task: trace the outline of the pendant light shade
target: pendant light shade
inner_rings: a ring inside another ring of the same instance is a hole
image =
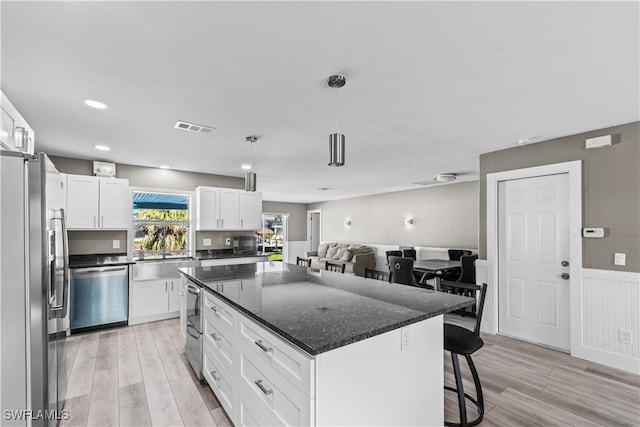
[[[256,192],[257,177],[256,173],[252,172],[247,172],[245,175],[245,191],[250,192]]]
[[[345,135],[338,132],[338,88],[343,87],[346,83],[346,78],[341,75],[334,75],[329,77],[327,81],[328,86],[336,89],[336,132],[329,135],[329,161],[327,165],[337,167],[345,165],[345,142],[346,140]]]
[[[250,171],[245,173],[245,191],[250,192],[255,192],[257,183],[257,176],[253,169],[253,163],[252,148],[253,144],[258,140],[258,136],[246,136],[246,142],[250,143]]]
[[[338,133],[334,133],[329,135],[329,166],[343,166],[345,163],[345,135]]]

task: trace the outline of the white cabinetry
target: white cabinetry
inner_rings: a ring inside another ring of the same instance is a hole
[[[247,230],[256,230],[261,228],[262,200],[260,192],[239,192],[239,206],[240,228]]]
[[[1,94],[0,113],[0,149],[15,151],[19,151],[34,154],[34,141],[35,135],[32,129],[4,94]]]
[[[438,316],[313,356],[303,352],[235,309],[212,292],[206,291],[203,310],[205,319],[203,353],[203,374],[235,426],[262,425],[306,426],[311,425],[444,425],[444,398],[442,369],[443,359],[442,343],[443,337],[442,316]],[[255,286],[245,286],[244,280],[239,293],[255,291]],[[402,333],[410,337],[410,346],[402,346]]]
[[[127,229],[131,223],[131,209],[129,205],[128,180],[115,178],[106,178],[78,175],[67,175],[67,216],[69,229]]]
[[[254,230],[260,228],[262,209],[261,193],[255,192],[246,192],[234,189],[201,186],[196,188],[196,230]]]
[[[131,281],[129,316],[129,324],[134,324],[180,316],[181,306],[181,295],[182,285],[179,278],[166,278],[168,279],[144,280]]]

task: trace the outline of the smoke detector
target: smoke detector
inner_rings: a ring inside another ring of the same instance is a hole
[[[174,126],[174,128],[183,130],[191,132],[202,133],[209,133],[215,128],[213,127],[195,124],[182,121],[178,120]]]
[[[456,174],[450,173],[442,173],[444,174],[439,174],[434,177],[434,180],[440,182],[450,182],[456,180],[457,176]]]

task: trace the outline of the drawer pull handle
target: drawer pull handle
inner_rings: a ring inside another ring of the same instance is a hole
[[[212,333],[210,334],[212,338],[216,341],[220,341],[221,339],[216,333]]]
[[[268,389],[262,385],[262,381],[264,380],[259,380],[255,381],[255,383],[262,392],[266,395],[272,394],[273,392],[273,390]]]
[[[210,306],[211,310],[215,313],[217,314],[218,313],[217,308],[216,306]]]
[[[254,342],[257,346],[265,352],[272,352],[273,350],[274,349],[270,347],[266,347],[263,343],[262,340],[259,340]]]
[[[217,382],[221,380],[221,377],[216,374],[218,373],[214,370],[210,372],[210,373],[215,382]]]

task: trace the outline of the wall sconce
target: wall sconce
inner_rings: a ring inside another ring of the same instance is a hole
[[[414,223],[414,219],[412,218],[407,218],[409,219],[405,219],[404,224],[407,225],[413,225]]]
[[[348,220],[348,219],[344,221],[344,226],[346,227],[350,227],[351,225],[351,220]]]

